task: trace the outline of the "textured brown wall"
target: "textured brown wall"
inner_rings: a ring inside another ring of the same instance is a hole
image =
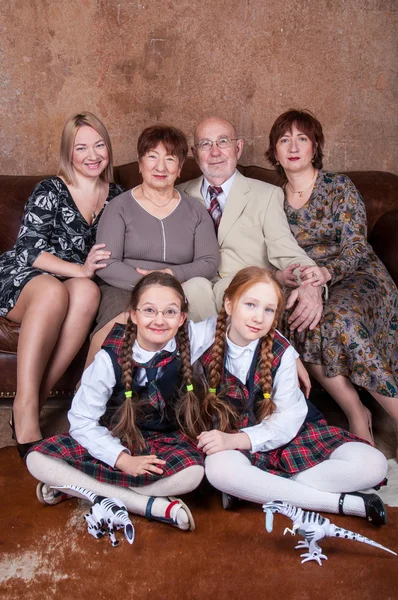
[[[54,172],[57,166],[60,131],[69,114],[90,109],[105,122],[111,134],[117,165],[136,159],[135,143],[142,128],[157,121],[175,124],[190,134],[197,119],[216,113],[232,120],[247,143],[242,163],[264,165],[263,155],[270,126],[279,113],[292,106],[309,108],[322,121],[326,136],[326,165],[336,170],[377,169],[398,172],[396,47],[398,0],[133,0],[129,1],[80,0],[4,0],[0,4],[0,50],[3,59],[0,68],[0,174],[30,174]]]

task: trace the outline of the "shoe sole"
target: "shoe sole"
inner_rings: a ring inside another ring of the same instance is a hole
[[[36,487],[36,496],[40,503],[45,504],[43,505],[48,505],[46,501],[44,499],[42,492],[42,490],[45,484],[41,482],[40,481]]]
[[[188,531],[192,531],[195,530],[195,522],[192,514],[190,510],[186,504],[179,498],[171,496],[168,497],[170,501],[178,501],[184,509],[187,515],[188,515],[189,525]]]

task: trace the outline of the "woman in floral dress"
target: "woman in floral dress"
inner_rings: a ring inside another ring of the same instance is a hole
[[[72,116],[66,123],[62,134],[59,176],[46,179],[35,187],[26,205],[20,230],[14,248],[0,256],[0,316],[21,324],[18,344],[17,367],[17,389],[13,407],[12,426],[20,456],[24,457],[32,443],[40,439],[39,412],[51,389],[68,367],[87,336],[99,304],[99,290],[91,279],[97,269],[104,267],[109,256],[104,244],[95,244],[97,224],[104,206],[123,190],[113,183],[112,151],[109,136],[103,124],[90,112]]]
[[[328,285],[328,296],[321,321],[313,330],[291,334],[291,340],[310,372],[339,404],[348,417],[350,429],[353,433],[373,443],[370,413],[361,402],[354,384],[364,388],[384,407],[398,425],[398,344],[397,340],[398,304],[397,289],[386,269],[367,241],[366,210],[360,194],[348,177],[323,170],[322,163],[324,139],[321,125],[309,112],[290,110],[276,119],[270,133],[270,144],[266,156],[287,180],[285,187],[285,209],[291,229],[299,244],[317,264],[317,268],[305,267],[299,269],[299,277],[310,285]],[[276,274],[281,284],[295,287],[298,264]]]

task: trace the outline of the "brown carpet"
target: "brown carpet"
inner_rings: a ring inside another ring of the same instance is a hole
[[[131,547],[118,531],[119,546],[113,549],[108,538],[96,540],[87,534],[83,515],[85,511],[77,500],[70,500],[51,507],[41,505],[35,498],[35,482],[19,459],[13,447],[0,449],[0,475],[2,504],[0,518],[0,597],[4,600],[41,600],[46,599],[75,600],[186,600],[310,600],[321,598],[328,600],[392,600],[397,598],[398,558],[372,547],[341,539],[326,539],[321,546],[330,559],[320,567],[314,562],[301,565],[298,551],[293,549],[298,537],[283,536],[283,529],[292,522],[279,514],[275,516],[274,533],[268,534],[264,528],[264,518],[260,506],[242,503],[233,511],[226,511],[221,508],[220,494],[205,487],[186,499],[195,517],[197,530],[187,533],[160,523],[150,522],[141,517],[131,516],[136,529],[136,540]],[[388,508],[389,524],[379,530],[363,519],[330,515],[332,522],[362,534],[394,550],[398,551],[398,508]]]

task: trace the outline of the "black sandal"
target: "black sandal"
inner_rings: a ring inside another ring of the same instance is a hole
[[[33,446],[37,444],[43,440],[43,438],[41,438],[32,442],[23,443],[19,443],[16,436],[15,429],[14,419],[12,410],[11,421],[10,425],[12,432],[12,439],[16,440],[16,445],[18,453],[21,459],[25,459],[29,451]]]

